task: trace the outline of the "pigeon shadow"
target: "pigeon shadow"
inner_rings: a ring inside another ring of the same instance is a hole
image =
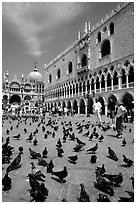
[[[119,161],[115,158],[111,157],[107,155],[108,158],[114,160],[115,161]]]
[[[51,178],[59,183],[66,183],[66,180],[60,180],[59,178],[53,177],[51,175]]]
[[[86,154],[96,154],[96,152],[86,152]]]
[[[129,165],[125,164],[121,164],[120,166],[119,164],[119,167],[123,167],[127,168],[133,165],[134,164]]]
[[[76,164],[76,162],[69,159],[68,160],[69,162],[73,164]]]
[[[109,135],[109,134],[106,136],[117,138],[117,136],[115,135]]]

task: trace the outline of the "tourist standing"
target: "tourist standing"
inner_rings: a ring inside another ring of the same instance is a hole
[[[93,106],[95,114],[96,114],[97,121],[100,125],[101,121],[101,110],[102,106],[100,102],[99,102],[97,98],[96,98]]]
[[[110,117],[112,121],[112,126],[116,125],[115,124],[115,119],[114,121],[115,117],[115,110],[116,102],[111,98],[110,97],[109,102],[110,116]]]
[[[117,109],[116,122],[116,126],[117,136],[116,134],[117,138],[122,138],[121,134],[122,135],[123,128],[123,124],[122,126],[124,116],[127,112],[127,111],[123,105],[124,104],[120,101],[118,101],[117,105]]]

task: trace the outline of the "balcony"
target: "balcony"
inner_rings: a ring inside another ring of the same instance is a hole
[[[107,91],[111,91],[112,89],[111,85],[110,87],[107,87]]]
[[[88,71],[88,65],[84,66],[79,68],[78,66],[77,70],[77,73],[80,74],[80,73]]]
[[[105,87],[103,88],[101,88],[101,92],[105,92]]]
[[[117,90],[118,89],[118,85],[116,85],[112,87],[114,88],[112,89]]]
[[[99,93],[100,91],[100,89],[96,89],[96,93]]]
[[[126,88],[127,86],[127,84],[123,84],[122,83],[121,88]]]
[[[132,83],[129,83],[129,88],[134,87],[134,82],[130,82]]]

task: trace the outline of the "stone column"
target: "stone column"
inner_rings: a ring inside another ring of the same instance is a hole
[[[85,92],[87,95],[87,80],[85,83]]]
[[[92,94],[91,85],[91,81],[89,81],[90,89],[90,94]]]
[[[129,88],[128,77],[128,73],[126,73],[126,88]]]
[[[83,82],[81,85],[81,94],[83,97]]]
[[[113,91],[113,75],[111,78],[111,88],[112,86],[111,90]]]
[[[118,78],[118,89],[121,89],[121,75],[119,73]]]
[[[100,90],[100,94],[101,92],[101,77],[99,80],[100,86],[99,84]]]
[[[73,96],[73,83],[71,87],[72,87],[72,98]]]
[[[105,77],[105,91],[107,91],[107,77]]]
[[[78,114],[80,114],[80,105],[78,105]]]
[[[94,91],[96,94],[96,80],[94,80]]]
[[[80,87],[78,82],[78,97],[80,94]]]
[[[105,103],[105,114],[107,117],[107,109],[108,105],[106,101]]]
[[[85,113],[87,116],[87,103],[85,106]]]

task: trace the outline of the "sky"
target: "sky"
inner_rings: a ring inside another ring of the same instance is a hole
[[[110,13],[112,9],[116,8],[118,4],[123,4],[123,2],[76,2],[72,1],[72,2],[9,2],[2,2],[2,74],[8,70],[9,74],[9,80],[13,79],[16,74],[19,81],[22,73],[26,79],[28,75],[33,70],[35,66],[35,61],[37,64],[37,68],[40,73],[44,76],[44,65],[49,63],[51,60],[57,56],[76,40],[78,31],[81,31],[81,35],[83,33],[85,22],[90,22],[91,26],[95,25],[103,18],[109,13]]]

